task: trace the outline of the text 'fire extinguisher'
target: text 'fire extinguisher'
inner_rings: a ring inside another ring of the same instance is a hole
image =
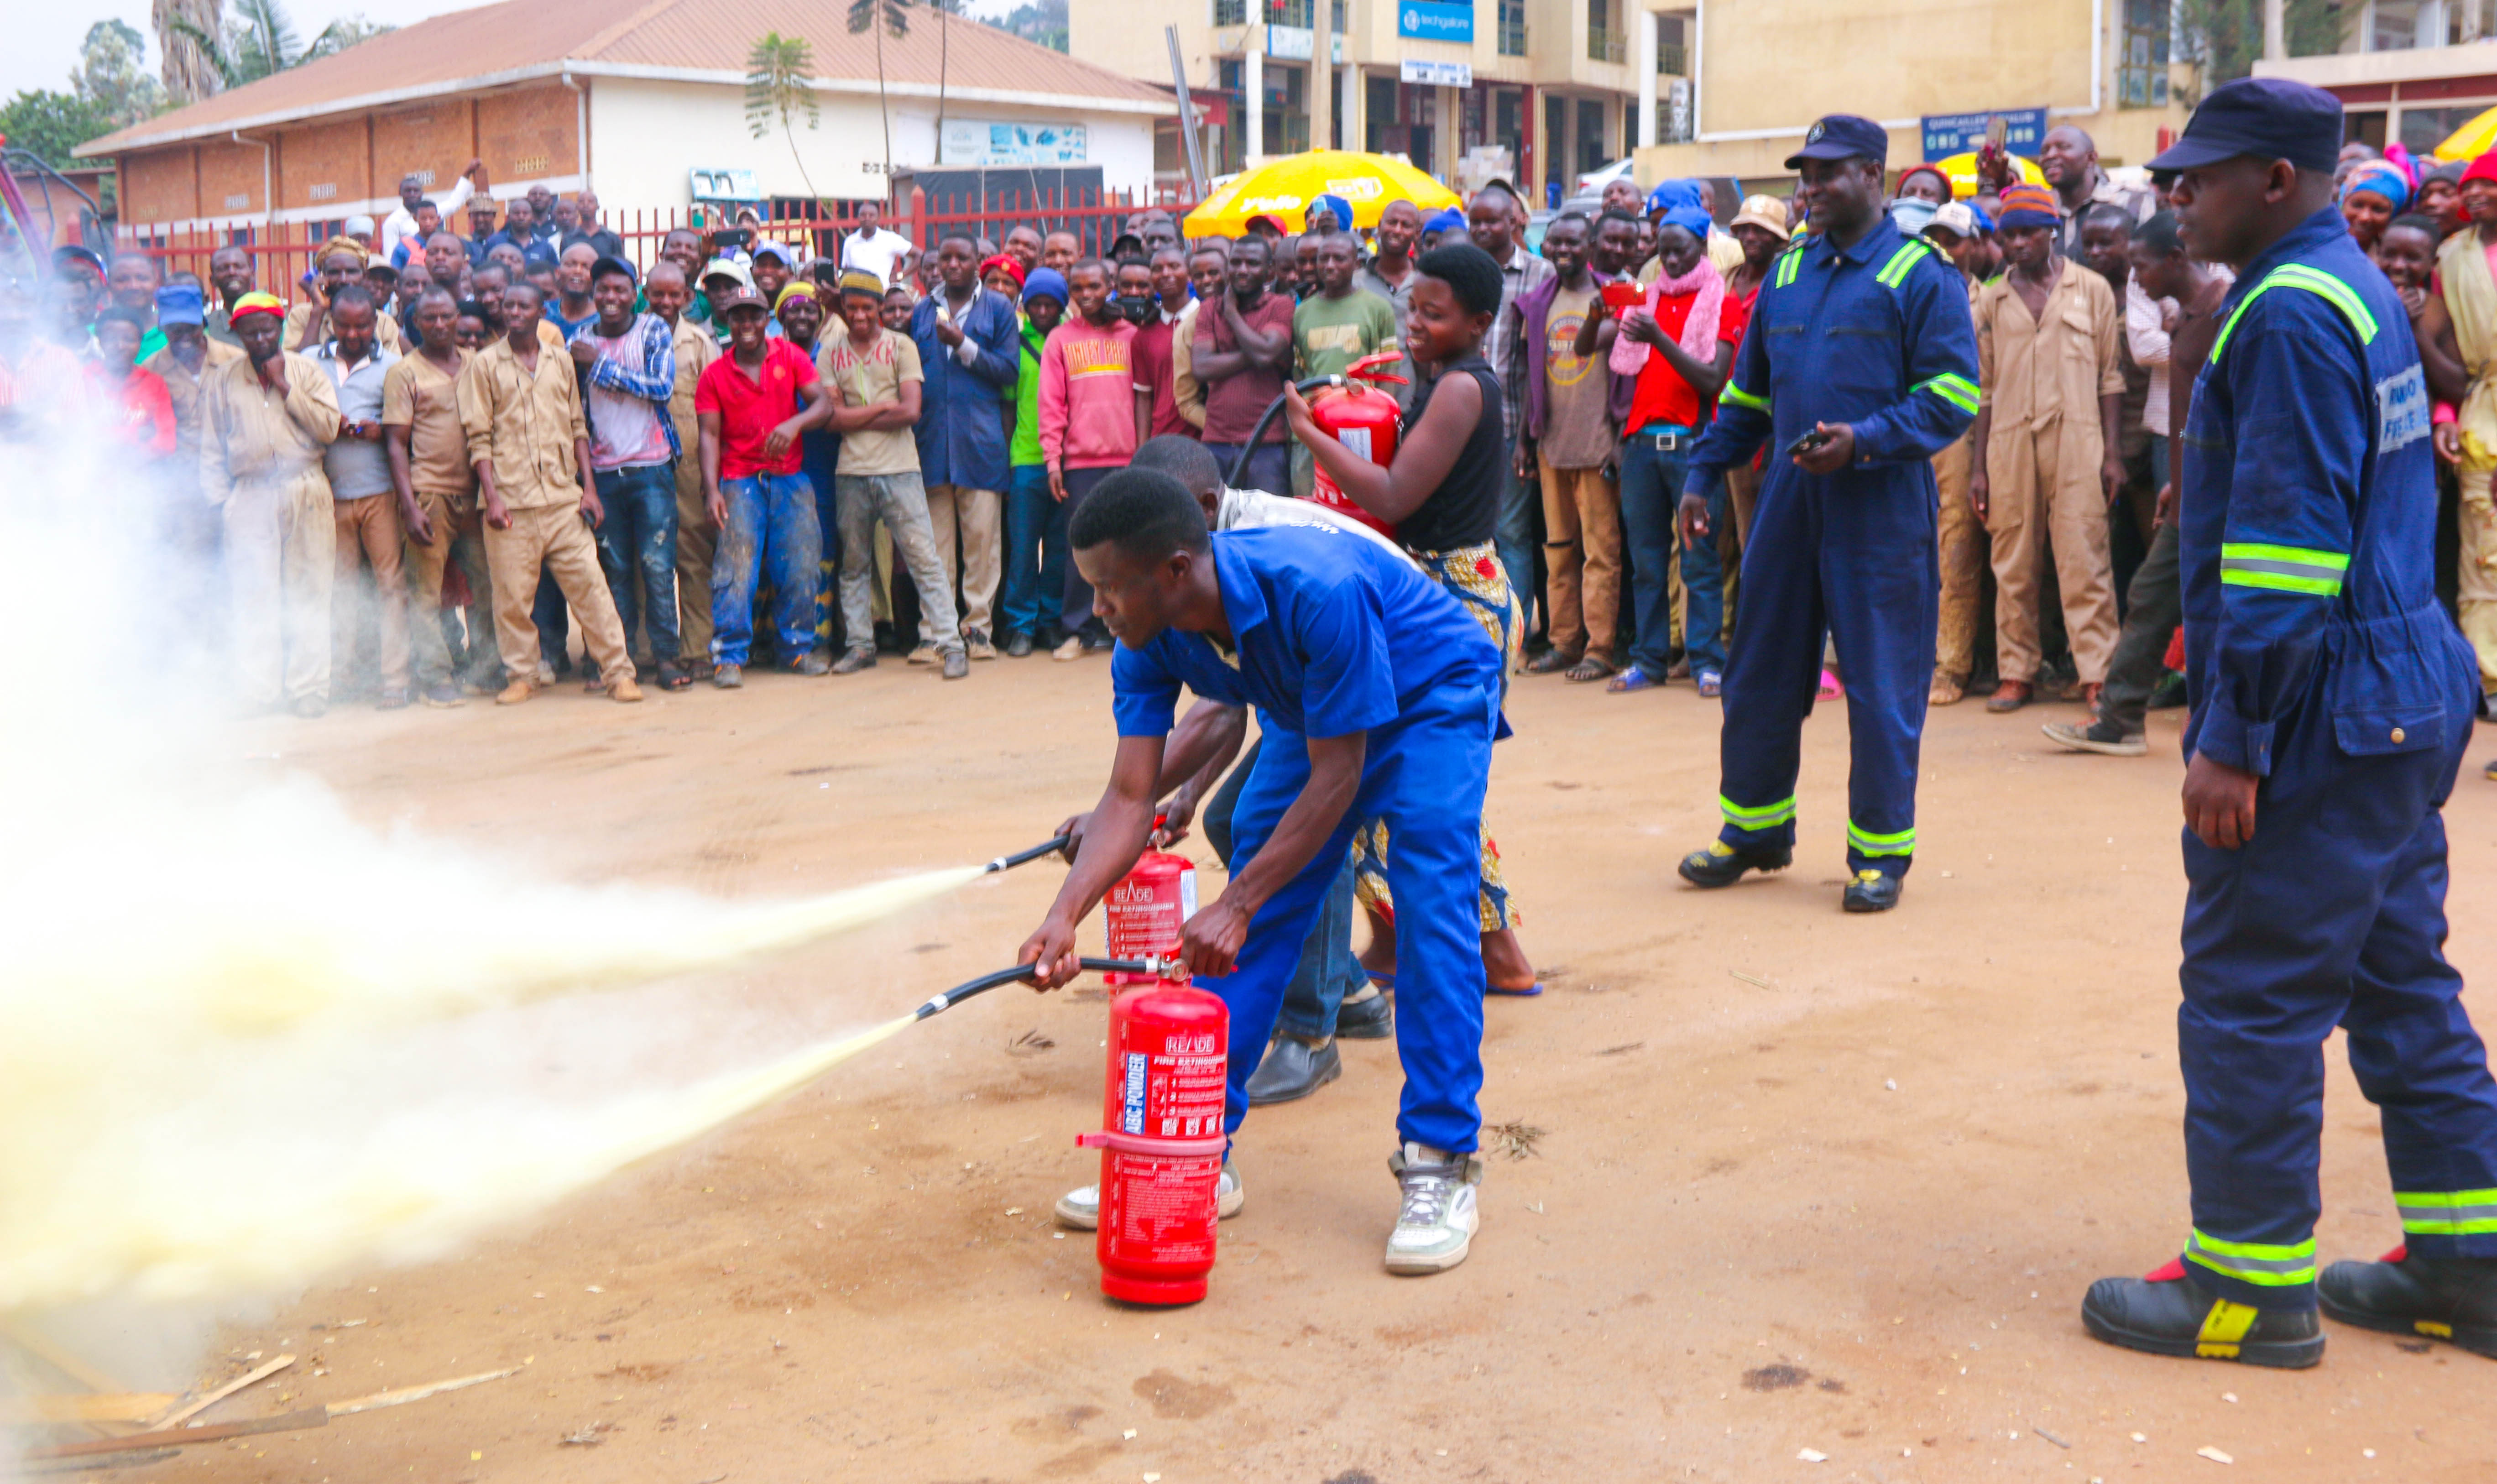
[[[1156,1305],[1191,1304],[1204,1298],[1216,1254],[1218,1184],[1226,1140],[1223,1131],[1228,1034],[1228,1010],[1217,995],[1168,981],[1121,993],[1111,1005],[1102,1130],[1079,1136],[1078,1145],[1102,1151],[1096,1249],[1102,1293],[1124,1302]]]

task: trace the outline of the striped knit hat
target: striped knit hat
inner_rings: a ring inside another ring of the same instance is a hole
[[[2005,188],[2000,195],[2002,210],[1998,220],[2004,230],[2040,227],[2054,228],[2060,225],[2062,219],[2055,194],[2045,186],[2019,181]]]

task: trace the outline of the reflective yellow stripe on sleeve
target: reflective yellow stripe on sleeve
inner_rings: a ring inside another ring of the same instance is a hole
[[[2222,584],[2290,592],[2322,597],[2339,596],[2351,558],[2344,553],[2273,545],[2250,544],[2223,544],[2221,569]]]

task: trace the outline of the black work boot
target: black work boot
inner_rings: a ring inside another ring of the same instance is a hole
[[[2092,1284],[2081,1310],[2085,1325],[2092,1337],[2109,1343],[2153,1354],[2231,1361],[2287,1369],[2304,1369],[2321,1363],[2325,1341],[2314,1310],[2263,1310],[2224,1299],[2203,1287],[2179,1261],[2148,1278],[2106,1278]]]
[[[1859,869],[1843,892],[1843,911],[1850,913],[1876,913],[1889,910],[1897,905],[1903,887],[1903,878],[1886,874],[1875,869]]]
[[[1732,885],[1748,871],[1773,872],[1792,865],[1791,847],[1746,850],[1726,845],[1723,840],[1714,840],[1704,849],[1686,856],[1679,865],[1678,871],[1682,878],[1698,887],[1713,889]]]
[[[2319,1299],[2323,1313],[2339,1322],[2373,1330],[2444,1340],[2483,1356],[2497,1358],[2497,1259],[2432,1259],[2409,1254],[2399,1247],[2377,1262],[2344,1260],[2330,1264],[2319,1278]]]

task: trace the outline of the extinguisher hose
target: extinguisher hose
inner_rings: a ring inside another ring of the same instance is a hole
[[[1260,446],[1267,428],[1283,410],[1284,398],[1279,395],[1267,407],[1225,476],[1225,486],[1236,489],[1245,488],[1242,483],[1251,457]],[[1306,396],[1329,386],[1342,383],[1343,378],[1337,375],[1312,377],[1295,384],[1294,389]],[[1282,493],[1287,491],[1267,491],[1271,493]]]
[[[1031,971],[1031,965],[1020,963],[982,975],[932,996],[919,1007],[913,1018],[924,1021],[964,1000],[1002,985],[1026,978]],[[1135,960],[1084,958],[1079,961],[1082,969],[1096,972],[1113,972],[1153,976],[1171,966],[1172,961],[1149,958]]]
[[[984,873],[995,873],[1006,870],[1063,849],[1074,837],[1070,835],[1061,835],[1032,847],[995,859],[984,868]]]

